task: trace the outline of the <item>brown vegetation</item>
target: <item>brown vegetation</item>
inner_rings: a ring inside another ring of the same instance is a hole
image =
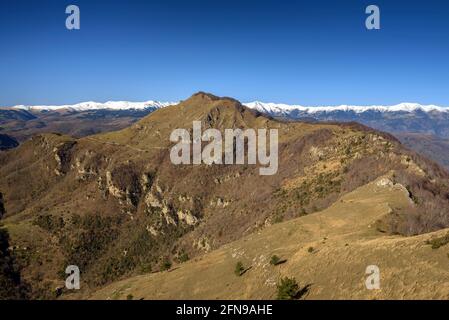
[[[138,273],[164,269],[164,262],[185,260],[210,251],[274,223],[310,214],[328,207],[344,195],[386,174],[395,174],[391,181],[409,188],[410,197],[415,200],[412,211],[399,212],[395,219],[385,220],[392,232],[408,235],[426,232],[449,226],[448,175],[437,166],[406,150],[393,137],[353,124],[316,124],[276,121],[244,107],[236,100],[199,93],[178,105],[160,109],[124,130],[77,139],[62,135],[46,134],[35,136],[16,149],[0,154],[0,185],[8,212],[4,219],[13,243],[30,247],[24,268],[32,275],[44,270],[40,276],[54,287],[61,283],[61,272],[67,264],[78,264],[82,270],[87,290]],[[171,130],[178,128],[192,128],[192,120],[202,120],[203,127],[226,128],[275,128],[279,130],[279,172],[273,176],[259,176],[257,165],[202,165],[174,166],[169,159]],[[48,254],[48,259],[37,259],[32,253],[44,251]]]

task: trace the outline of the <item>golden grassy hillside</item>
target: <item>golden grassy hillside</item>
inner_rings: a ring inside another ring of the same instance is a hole
[[[88,297],[92,299],[125,299],[130,295],[137,299],[270,299],[276,298],[276,285],[282,276],[295,277],[302,287],[309,287],[304,299],[449,299],[449,246],[433,249],[426,241],[445,235],[448,230],[412,237],[390,236],[378,231],[376,227],[378,220],[391,213],[394,208],[408,208],[413,204],[403,185],[392,185],[390,177],[383,177],[344,196],[329,208],[321,212],[273,225],[212,252],[180,265],[169,271],[143,275],[117,282],[98,291]],[[365,286],[365,270],[368,265],[378,265],[381,276],[381,290],[367,290]],[[241,277],[234,275],[234,267],[239,260],[248,269]],[[273,266],[269,262],[273,254],[287,260],[284,264]]]

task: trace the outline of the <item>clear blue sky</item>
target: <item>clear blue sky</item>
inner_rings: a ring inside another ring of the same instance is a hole
[[[200,90],[233,97],[243,101],[256,100],[314,105],[357,104],[392,104],[404,101],[437,104],[449,106],[449,1],[441,0],[412,1],[342,0],[327,1],[197,0],[174,1],[101,0],[0,0],[0,105],[33,104],[63,104],[91,100],[99,101],[122,100],[142,101],[150,99],[167,100],[183,99]],[[381,31],[365,30],[365,7],[375,3],[381,8]],[[81,9],[81,30],[70,31],[65,28],[65,7],[76,3]]]

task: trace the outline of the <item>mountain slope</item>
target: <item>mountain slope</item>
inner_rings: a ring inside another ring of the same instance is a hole
[[[358,122],[373,128],[394,134],[408,147],[413,150],[424,155],[446,167],[449,168],[449,155],[444,147],[447,143],[449,136],[449,108],[442,107],[431,105],[422,105],[414,103],[404,103],[393,106],[350,106],[320,107],[308,107],[270,103],[255,102],[246,104],[249,107],[272,116],[294,120],[323,121]]]
[[[67,265],[78,265],[83,273],[83,292],[88,293],[103,285],[131,275],[164,269],[167,265],[201,255],[280,221],[307,215],[326,208],[342,196],[386,174],[393,172],[392,180],[406,187],[415,204],[409,208],[393,208],[394,214],[387,216],[378,227],[383,231],[408,235],[433,231],[449,226],[447,173],[434,164],[406,150],[391,136],[354,124],[317,124],[278,121],[245,107],[233,99],[199,93],[177,105],[159,109],[129,127],[122,130],[77,139],[59,134],[45,134],[36,136],[16,148],[0,155],[0,186],[7,212],[3,220],[23,269],[24,279],[32,285],[32,296],[52,298],[62,290],[54,290],[63,284],[64,270]],[[270,128],[279,130],[279,172],[272,176],[259,176],[259,165],[173,165],[170,161],[170,133],[177,128],[191,129],[193,120],[201,121],[203,128],[216,128],[222,131],[227,128]]]
[[[105,103],[89,102],[85,102],[72,105],[48,106],[26,106],[22,105],[6,108],[0,108],[0,125],[4,133],[7,133],[20,141],[24,141],[35,134],[56,132],[77,137],[81,137],[98,133],[122,129],[128,126],[156,110],[173,104],[175,103],[152,101],[142,102],[110,101]]]
[[[0,151],[9,149],[14,148],[18,146],[18,142],[13,138],[8,135],[2,134],[0,134]]]
[[[432,105],[422,105],[415,103],[403,103],[391,106],[350,106],[346,105],[338,106],[307,107],[296,105],[256,102],[251,102],[244,104],[253,109],[275,117],[311,121],[341,121],[348,122],[355,121],[369,126],[373,128],[395,134],[408,147],[427,156],[448,168],[449,156],[443,147],[448,138],[449,116],[448,108]],[[79,137],[126,128],[148,114],[158,109],[172,105],[175,103],[151,101],[143,102],[111,101],[106,103],[86,102],[71,105],[49,106],[18,106],[0,109],[0,125],[4,127],[2,131],[22,142],[36,133],[42,133],[57,132]]]
[[[449,112],[449,108],[433,105],[423,105],[416,103],[401,103],[396,105],[386,106],[380,105],[362,106],[350,105],[328,106],[319,106],[307,107],[299,105],[294,105],[271,103],[267,103],[256,101],[254,102],[245,103],[246,106],[264,113],[280,115],[281,114],[287,115],[291,113],[300,114],[317,114],[338,112],[340,111],[357,113],[359,114],[367,112],[380,112],[384,113],[409,112],[409,113],[418,111],[427,112],[438,112],[445,113]]]
[[[449,139],[440,138],[436,136],[432,135],[415,133],[398,133],[396,135],[401,142],[407,147],[439,163],[449,170]]]
[[[411,103],[404,103],[393,106],[352,106],[318,107],[306,107],[291,105],[254,102],[245,104],[251,108],[273,116],[299,120],[300,119],[313,119],[317,121],[342,121],[346,122],[351,121],[358,122],[373,128],[391,133],[397,133],[406,132],[432,134],[442,138],[449,138],[449,108],[447,108],[431,105],[423,105]]]
[[[43,105],[29,106],[21,105],[10,107],[10,109],[16,110],[39,111],[53,111],[60,110],[81,111],[104,110],[142,110],[149,109],[154,110],[176,104],[178,103],[173,102],[165,102],[155,101],[149,100],[151,101],[141,102],[117,101],[110,101],[103,103],[95,102],[91,101],[87,102],[83,102],[71,105]]]
[[[32,109],[28,111],[24,110],[0,109],[0,124],[2,131],[22,142],[35,135],[41,133],[50,133],[54,132],[71,135],[77,137],[81,137],[98,133],[122,129],[134,123],[155,110],[154,108],[149,108],[145,109],[115,110],[104,109],[79,111],[70,109],[46,110],[36,110]]]
[[[169,271],[139,276],[114,283],[87,297],[95,299],[125,299],[130,295],[137,299],[274,299],[276,295],[276,285],[282,277],[295,277],[302,288],[306,288],[303,298],[310,299],[448,299],[449,277],[447,251],[442,248],[434,250],[425,241],[448,234],[449,230],[407,238],[386,235],[375,228],[377,222],[385,216],[392,214],[394,208],[409,208],[413,203],[404,187],[398,184],[394,185],[387,175],[346,195],[324,211],[271,226],[203,256],[182,264]],[[381,290],[368,290],[365,286],[365,269],[370,265],[376,265],[380,268]],[[249,270],[239,277],[234,274],[234,267],[239,260]],[[270,259],[275,254],[286,262],[276,266],[270,265]]]

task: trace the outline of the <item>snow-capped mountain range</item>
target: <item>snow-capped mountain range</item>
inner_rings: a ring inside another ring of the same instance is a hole
[[[50,105],[30,106],[20,105],[12,107],[12,109],[19,109],[31,111],[52,111],[66,109],[77,111],[102,110],[138,110],[153,109],[157,109],[165,107],[172,105],[177,104],[177,102],[164,102],[154,101],[150,100],[145,102],[114,101],[110,101],[103,103],[95,102],[91,101],[87,102],[82,102],[77,104],[71,105]]]
[[[297,120],[320,121],[357,122],[379,130],[391,133],[416,133],[432,135],[445,139],[449,139],[449,108],[433,105],[423,105],[415,103],[405,103],[389,106],[351,106],[347,105],[335,106],[307,107],[296,105],[277,104],[273,103],[252,102],[245,104],[251,108],[275,117],[279,117]]]
[[[277,118],[315,122],[357,122],[372,128],[393,134],[402,141],[410,148],[416,150],[441,163],[449,168],[449,153],[447,149],[449,142],[449,108],[435,105],[423,105],[416,103],[404,103],[388,106],[377,105],[367,106],[344,105],[336,106],[308,106],[273,103],[267,103],[256,101],[243,104],[250,108]],[[125,128],[145,116],[158,109],[177,104],[177,102],[162,102],[149,100],[144,102],[112,101],[103,103],[93,102],[84,102],[72,105],[46,106],[26,106],[22,105],[6,108],[0,107],[0,128],[4,128],[2,133],[9,133],[21,142],[39,132],[59,132],[78,137]],[[60,110],[69,112],[47,112]]]
[[[388,106],[377,105],[367,106],[344,105],[334,106],[319,106],[311,107],[298,105],[294,105],[271,103],[265,103],[256,101],[244,104],[249,107],[265,113],[281,115],[290,113],[294,111],[313,114],[315,113],[328,112],[342,111],[346,112],[351,111],[357,113],[361,113],[369,111],[390,112],[412,112],[420,110],[426,112],[438,111],[439,112],[448,112],[449,108],[433,105],[423,105],[415,103],[401,103],[396,105]]]
[[[243,103],[248,107],[271,116],[295,120],[320,121],[358,122],[376,129],[392,133],[403,132],[410,132],[430,134],[449,139],[449,107],[445,107],[433,105],[423,105],[416,103],[402,103],[390,106],[375,105],[369,106],[342,105],[338,106],[307,106],[271,103],[256,102]],[[177,102],[162,102],[149,100],[145,102],[111,101],[103,103],[93,102],[84,102],[72,105],[46,106],[28,106],[20,105],[7,109],[23,110],[33,113],[44,111],[68,110],[73,112],[100,111],[107,113],[121,111],[126,111],[126,115],[138,118],[150,113],[158,109],[177,104]]]
[[[345,112],[351,111],[357,113],[361,113],[369,111],[388,112],[412,112],[419,111],[430,112],[434,111],[441,112],[449,112],[449,107],[444,107],[433,105],[423,105],[416,103],[402,103],[390,106],[375,105],[367,106],[346,105],[332,106],[309,106],[293,105],[277,103],[267,103],[256,101],[243,104],[249,108],[273,115],[287,115],[293,112],[307,113],[310,114],[326,112],[344,111]],[[157,109],[176,104],[179,102],[163,102],[150,100],[143,102],[115,101],[110,101],[103,103],[95,102],[91,101],[78,103],[73,105],[46,105],[30,106],[20,105],[12,107],[14,109],[44,111],[51,111],[63,109],[70,109],[76,111],[99,110],[132,110]]]

